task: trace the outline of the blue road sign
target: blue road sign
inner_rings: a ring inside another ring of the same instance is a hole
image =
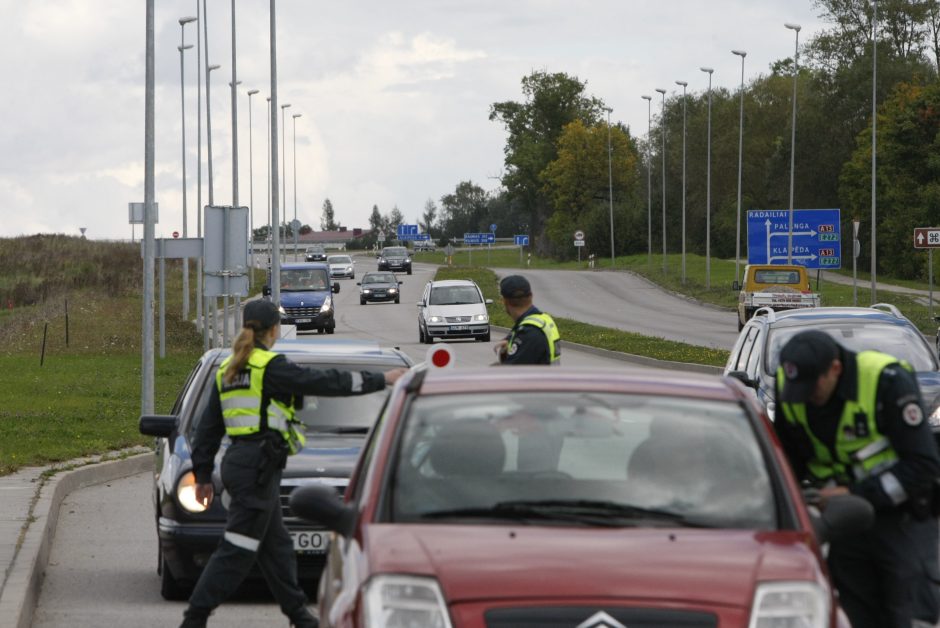
[[[514,244],[520,246],[529,246],[529,235],[514,235]]]
[[[417,233],[415,234],[402,234],[398,236],[398,239],[402,241],[426,241],[430,240],[430,234],[421,234]]]
[[[495,243],[495,234],[491,233],[465,233],[463,239],[465,245],[480,244],[490,244]]]
[[[841,244],[840,209],[799,209],[793,211],[792,263],[812,269],[836,269],[841,267]],[[788,264],[789,210],[748,210],[747,215],[748,264]]]
[[[495,233],[497,229],[497,225],[494,223],[489,226],[490,232]]]
[[[398,225],[397,234],[401,240],[401,236],[418,235],[418,225],[400,224]]]

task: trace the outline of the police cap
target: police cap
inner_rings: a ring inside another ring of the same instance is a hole
[[[827,371],[832,362],[840,355],[839,344],[828,334],[819,330],[807,330],[794,335],[782,348],[780,354],[780,365],[783,369],[784,381],[781,393],[781,401],[792,403],[805,403],[814,392],[818,378]]]
[[[500,283],[500,294],[505,298],[519,298],[531,296],[531,287],[527,279],[520,275],[511,275],[502,279]]]
[[[262,330],[270,328],[280,323],[280,314],[277,307],[272,301],[261,299],[249,301],[245,306],[243,312],[243,326],[252,328],[258,330]]]

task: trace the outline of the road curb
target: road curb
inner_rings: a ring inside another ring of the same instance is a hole
[[[20,545],[11,565],[0,600],[0,625],[15,628],[29,628],[33,621],[34,613],[55,533],[61,503],[70,492],[83,488],[142,473],[152,468],[153,452],[144,452],[139,448],[134,448],[130,456],[115,460],[101,460],[72,470],[59,472],[40,482],[37,487]],[[52,466],[47,470],[53,470],[62,466]]]

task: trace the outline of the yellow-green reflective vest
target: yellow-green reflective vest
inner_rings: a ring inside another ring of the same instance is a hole
[[[270,361],[279,354],[254,347],[251,353],[245,367],[236,377],[231,384],[224,383],[223,376],[233,356],[227,357],[220,366],[216,374],[216,383],[219,391],[223,417],[226,433],[231,437],[244,436],[259,432],[261,428],[262,392],[265,369]],[[271,399],[266,411],[268,428],[279,432],[287,443],[291,454],[295,454],[304,447],[305,441],[303,426],[300,422],[296,421],[294,408],[275,399]]]
[[[836,433],[835,457],[809,427],[805,403],[779,403],[783,418],[792,425],[801,427],[812,443],[814,456],[807,464],[808,471],[819,480],[833,479],[842,484],[858,481],[878,473],[894,464],[898,458],[888,439],[878,431],[876,417],[876,401],[878,381],[883,370],[889,365],[898,364],[910,371],[911,367],[906,363],[886,354],[875,351],[864,351],[857,354],[857,400],[846,400]],[[856,417],[862,413],[866,419],[867,435],[858,436],[856,432]],[[781,366],[777,372],[778,389],[782,389],[785,377]]]
[[[557,326],[551,316],[545,313],[529,314],[519,322],[519,325],[528,325],[533,326],[541,330],[545,335],[548,341],[550,356],[550,364],[555,365],[560,365],[560,352],[557,345],[560,340],[560,336]],[[514,331],[507,344],[512,345],[515,335]]]

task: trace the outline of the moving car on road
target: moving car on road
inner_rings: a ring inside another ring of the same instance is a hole
[[[191,470],[191,437],[208,401],[215,374],[223,359],[231,353],[229,349],[213,349],[202,355],[181,390],[169,416],[141,416],[139,428],[142,433],[156,437],[153,497],[154,516],[157,534],[158,573],[161,578],[161,593],[164,598],[174,600],[186,599],[206,562],[221,539],[227,518],[219,472],[221,459],[230,440],[226,437],[217,457],[213,476],[216,498],[207,509],[195,500],[195,476]],[[289,458],[281,483],[285,522],[294,540],[300,577],[309,583],[317,580],[324,564],[329,535],[323,528],[300,520],[288,511],[287,498],[294,487],[319,482],[342,494],[364,440],[388,395],[388,390],[362,396],[305,398],[297,415],[306,427],[307,448]],[[399,350],[381,348],[371,342],[320,340],[315,342],[279,340],[272,349],[299,364],[324,368],[384,371],[412,364],[411,360]]]
[[[394,301],[395,304],[400,303],[400,287],[403,282],[399,281],[394,273],[388,272],[369,272],[362,276],[361,281],[356,284],[360,286],[360,304],[365,305],[371,301]]]
[[[412,260],[407,248],[403,246],[390,246],[382,249],[377,261],[377,270],[381,271],[404,272],[410,275],[412,274]]]
[[[334,334],[335,326],[335,311],[332,294],[341,291],[338,281],[330,285],[330,272],[327,265],[319,263],[293,263],[282,265],[280,269],[280,302],[281,324],[295,325],[298,330],[316,329],[320,333]],[[265,286],[262,293],[268,297],[271,293],[270,286]]]
[[[355,268],[353,259],[349,255],[341,254],[327,256],[327,263],[329,267],[331,278],[355,278]]]
[[[492,299],[485,299],[476,283],[471,280],[443,280],[427,282],[421,300],[417,302],[419,342],[431,344],[436,336],[446,339],[457,338],[472,338],[485,342],[490,342],[490,325],[486,306],[492,303]]]
[[[852,495],[830,502],[824,519],[812,518],[768,422],[744,387],[732,379],[668,371],[569,371],[518,366],[509,378],[499,369],[414,371],[398,381],[357,465],[342,501],[330,487],[302,486],[289,499],[293,512],[324,523],[339,536],[330,546],[319,593],[319,615],[322,627],[426,626],[476,628],[531,626],[723,626],[845,626],[820,548],[837,516],[853,531],[872,523],[871,505]]]
[[[305,261],[312,262],[323,262],[327,261],[327,254],[325,248],[319,245],[309,246],[305,251]]]

